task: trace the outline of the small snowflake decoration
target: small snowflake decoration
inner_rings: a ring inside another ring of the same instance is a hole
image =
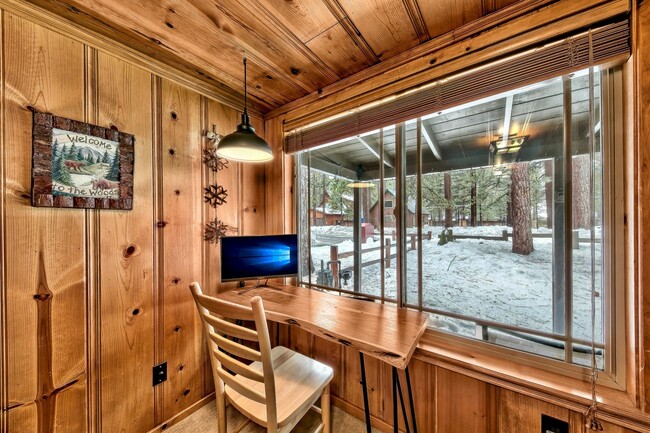
[[[203,149],[203,162],[215,173],[228,167],[229,160],[218,156],[215,149]]]
[[[207,224],[206,223],[204,234],[204,240],[210,243],[218,243],[220,238],[226,235],[227,231],[229,230],[229,226],[228,226],[218,219],[214,220]]]
[[[226,199],[228,195],[226,190],[220,185],[213,184],[204,189],[204,201],[209,204],[213,207],[226,203]]]

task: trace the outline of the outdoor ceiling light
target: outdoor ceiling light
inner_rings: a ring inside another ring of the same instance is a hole
[[[250,118],[247,112],[247,106],[246,59],[245,55],[243,59],[244,71],[244,111],[242,115],[242,122],[237,127],[236,131],[223,137],[219,142],[216,149],[217,155],[232,161],[245,162],[265,162],[273,159],[273,153],[271,148],[267,142],[255,134],[255,130],[250,123]]]
[[[370,188],[376,186],[370,180],[366,180],[365,176],[365,172],[362,166],[363,165],[359,165],[356,171],[357,179],[347,184],[348,187],[355,188]]]

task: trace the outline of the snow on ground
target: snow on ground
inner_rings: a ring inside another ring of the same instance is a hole
[[[423,233],[432,230],[432,241],[423,240],[423,305],[431,308],[552,333],[552,238],[534,238],[534,251],[528,256],[511,253],[512,243],[498,240],[460,239],[441,246],[437,244],[440,227],[424,227]],[[589,294],[591,282],[591,247],[584,241],[577,250],[573,249],[574,303],[574,337],[591,340],[591,306]],[[332,235],[340,237],[329,244],[338,244],[339,253],[353,251],[352,227],[327,226],[312,228],[312,258],[316,272],[311,277],[315,283],[322,259],[326,269],[330,253],[329,245],[317,246],[319,236],[327,235],[332,242]],[[381,266],[377,264],[362,268],[362,292],[380,296],[381,278]],[[417,250],[407,252],[407,303],[417,304]],[[473,324],[436,315],[436,326],[471,336],[476,332]],[[512,231],[503,225],[482,227],[453,228],[454,235],[500,236],[503,230]],[[396,260],[392,260],[390,268],[385,269],[385,295],[392,298],[396,297]],[[596,243],[596,283],[600,282],[600,243]],[[380,251],[373,251],[362,255],[363,262],[380,259]],[[600,298],[597,298],[597,340],[601,334]],[[375,241],[370,240],[361,247],[365,250],[381,245],[378,235]],[[353,257],[340,259],[342,268],[353,268]],[[548,228],[533,229],[533,233],[551,233]],[[581,230],[580,238],[590,238],[589,230]],[[392,229],[388,229],[386,239],[391,238]],[[352,290],[352,278],[346,286]],[[601,236],[598,229],[596,239]]]

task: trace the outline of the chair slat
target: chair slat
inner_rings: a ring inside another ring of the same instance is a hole
[[[242,306],[229,302],[221,300],[201,294],[197,294],[198,301],[204,308],[221,316],[233,319],[248,320],[254,320],[254,316],[251,308]]]
[[[248,387],[248,386],[242,383],[241,380],[225,371],[219,367],[217,369],[217,373],[221,379],[225,382],[226,385],[230,387],[235,391],[243,396],[259,403],[266,404],[266,400],[265,396],[261,393]]]
[[[258,342],[258,333],[254,330],[234,324],[222,319],[209,315],[204,315],[206,321],[218,331],[224,334],[234,337],[250,341]]]
[[[218,334],[211,332],[210,335],[211,340],[219,347],[225,350],[229,353],[233,355],[253,361],[261,361],[262,360],[260,352],[231,340],[228,339]]]
[[[264,376],[261,371],[256,370],[218,350],[213,350],[214,354],[221,364],[225,367],[237,374],[241,375],[249,379],[259,382],[264,383]]]

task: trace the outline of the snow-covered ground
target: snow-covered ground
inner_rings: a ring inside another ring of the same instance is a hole
[[[495,240],[461,239],[442,245],[437,243],[442,227],[424,227],[423,233],[432,230],[432,241],[423,240],[423,264],[422,268],[423,306],[540,331],[552,332],[552,238],[534,238],[534,251],[527,256],[512,253],[511,237],[508,242]],[[589,293],[591,284],[591,249],[589,243],[582,242],[579,249],[573,249],[574,337],[591,341],[591,305]],[[312,227],[312,258],[316,272],[311,276],[314,283],[323,260],[325,269],[330,258],[330,245],[337,244],[340,253],[353,251],[352,227],[334,226]],[[407,303],[417,304],[418,253],[414,250],[407,252]],[[380,296],[381,284],[381,266],[377,264],[362,268],[362,292]],[[474,337],[476,331],[474,324],[435,315],[434,326]],[[504,226],[453,228],[454,235],[501,236],[503,230],[512,230]],[[394,298],[396,294],[396,260],[391,260],[391,267],[385,269],[385,295]],[[596,338],[601,340],[601,307],[600,296],[597,300]],[[596,283],[600,287],[600,243],[596,242]],[[380,259],[380,251],[373,251],[362,255],[363,263]],[[377,236],[375,241],[371,240],[361,246],[364,250],[382,245]],[[353,257],[340,259],[342,268],[353,268]],[[533,233],[551,233],[548,228],[533,229]],[[581,230],[580,238],[590,238],[589,231]],[[386,239],[391,238],[392,229],[386,229]],[[352,290],[352,278],[346,287]],[[596,231],[596,239],[600,239],[600,232]],[[325,246],[323,240],[329,241]]]

